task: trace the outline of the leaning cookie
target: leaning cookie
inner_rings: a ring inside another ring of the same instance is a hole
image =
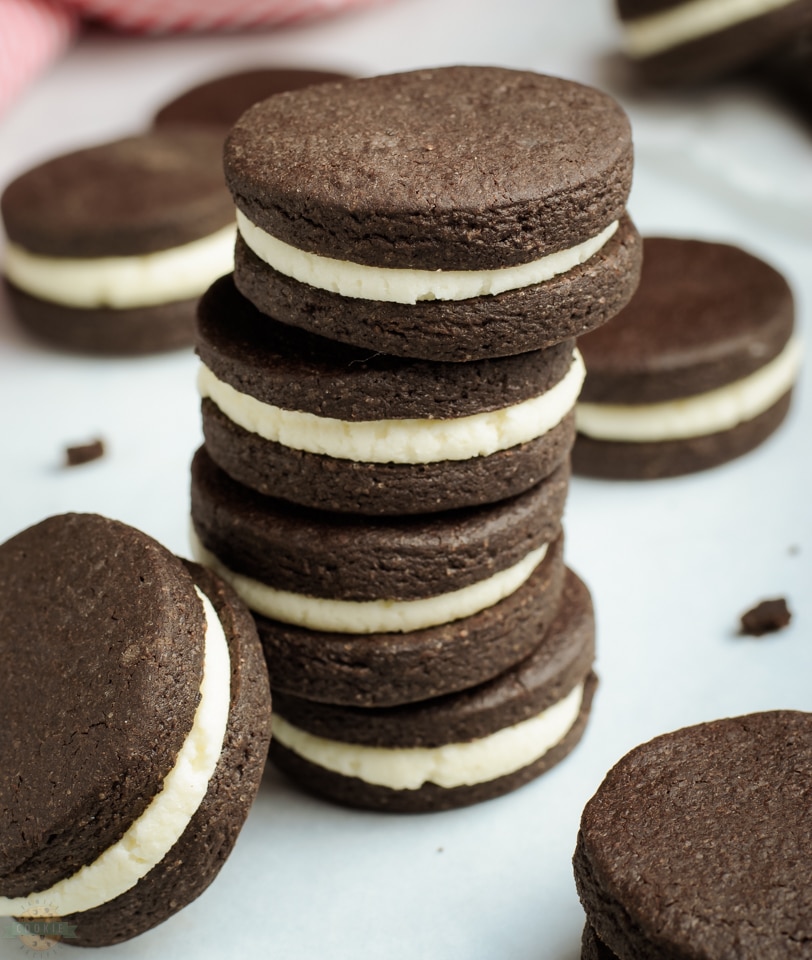
[[[14,310],[22,326],[51,345],[92,354],[139,354],[179,348],[193,342],[195,302],[214,279],[232,269],[235,228],[232,209],[222,181],[220,135],[202,130],[156,131],[62,155],[24,173],[8,186],[2,196],[2,214],[8,239],[3,268]]]
[[[524,657],[537,645],[554,616],[563,578],[561,519],[569,483],[566,463],[531,491],[497,504],[425,516],[375,518],[311,510],[260,495],[232,481],[201,448],[192,462],[193,554],[232,584],[255,614],[271,671],[284,691],[331,703],[385,705],[420,700],[487,680]]]
[[[306,789],[346,805],[396,812],[418,812],[448,809],[494,798],[526,784],[563,759],[579,741],[587,721],[596,680],[591,668],[594,655],[594,620],[588,588],[569,570],[559,610],[553,625],[535,649],[522,663],[483,685],[434,700],[388,709],[366,710],[320,704],[278,693],[271,760]]]
[[[615,0],[624,34],[626,52],[639,69],[644,78],[655,83],[675,83],[704,81],[724,75],[756,63],[794,37],[800,29],[812,25],[812,0]]]
[[[179,560],[147,536],[123,524],[97,516],[73,514],[49,518],[0,546],[0,577],[4,602],[0,611],[0,677],[4,735],[0,742],[1,767],[16,774],[0,778],[0,916],[59,918],[75,930],[68,943],[97,947],[129,939],[157,925],[197,897],[213,880],[233,846],[259,785],[270,735],[270,695],[262,653],[250,615],[231,590],[207,570]]]
[[[320,509],[382,515],[425,513],[498,501],[525,491],[552,473],[568,456],[575,436],[574,407],[583,379],[583,365],[572,341],[517,356],[460,363],[419,361],[374,354],[283,325],[262,314],[236,290],[231,277],[223,277],[208,290],[199,306],[197,350],[202,362],[199,378],[206,452],[233,478],[259,492]]]
[[[641,479],[675,476],[716,466],[755,449],[777,428],[786,416],[801,357],[800,341],[794,334],[793,298],[786,280],[767,263],[733,246],[695,240],[646,238],[642,280],[634,299],[609,325],[584,337],[579,343],[588,371],[576,413],[577,434],[572,467],[578,473],[604,478]]]
[[[266,315],[332,339],[394,355],[437,360],[463,361],[537,350],[577,336],[609,319],[629,299],[637,282],[641,257],[639,237],[624,211],[633,172],[629,120],[614,99],[590,87],[533,73],[486,67],[451,67],[322,85],[275,96],[247,110],[230,133],[225,150],[225,176],[235,200],[240,235],[235,256],[236,286]]]
[[[703,723],[655,738],[631,751],[613,767],[583,812],[574,859],[575,878],[589,927],[584,936],[584,960],[639,960],[806,960],[810,956],[812,900],[808,866],[812,860],[812,714],[794,711],[773,711]]]

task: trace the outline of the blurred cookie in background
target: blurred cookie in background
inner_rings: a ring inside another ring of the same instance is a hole
[[[576,473],[611,479],[650,479],[684,474],[716,466],[754,449],[780,425],[787,413],[801,361],[801,345],[794,332],[793,296],[785,279],[765,262],[734,246],[690,239],[648,238],[644,240],[644,263],[640,285],[630,304],[607,325],[578,339],[588,372],[576,412],[577,436],[572,463]]]
[[[716,78],[749,66],[774,52],[802,29],[812,27],[812,0],[693,0],[614,0],[623,30],[625,51],[647,81],[664,84],[700,82]]]
[[[160,108],[154,117],[153,125],[158,128],[182,126],[214,127],[225,133],[250,106],[275,94],[323,83],[348,79],[348,74],[326,71],[285,67],[274,68],[266,67],[223,75],[194,86]]]
[[[126,355],[150,353],[190,346],[193,340],[196,300],[216,278],[232,270],[235,227],[230,195],[223,188],[220,135],[214,131],[188,129],[155,131],[64,154],[23,173],[7,187],[0,200],[0,209],[8,239],[3,266],[12,307],[22,327],[53,346],[91,354]]]

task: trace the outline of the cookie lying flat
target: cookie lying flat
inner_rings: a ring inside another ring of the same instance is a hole
[[[812,24],[812,2],[807,0],[675,0],[615,0],[624,31],[626,52],[635,61],[645,79],[658,83],[693,82],[711,79],[755,63],[795,35],[800,28]]]
[[[13,306],[22,326],[53,345],[93,354],[138,354],[178,348],[193,342],[195,302],[214,279],[233,268],[234,212],[222,183],[220,134],[199,130],[171,130],[145,134],[65,154],[24,173],[9,185],[2,196],[2,214],[8,238],[4,267]]]
[[[229,134],[225,152],[226,178],[235,200],[240,234],[235,261],[235,284],[264,314],[336,340],[399,356],[461,361],[537,350],[574,337],[604,322],[628,300],[637,282],[640,259],[639,237],[624,212],[633,170],[629,120],[613,99],[589,87],[533,73],[483,67],[451,67],[330,84],[275,96],[247,111]]]
[[[4,735],[0,740],[0,764],[15,775],[0,777],[0,916],[58,917],[76,928],[73,944],[98,946],[126,940],[158,924],[197,897],[215,877],[235,841],[259,785],[270,735],[270,693],[261,648],[249,613],[233,593],[208,570],[180,561],[149,537],[121,523],[92,515],[55,516],[17,535],[0,548],[0,662],[0,698]]]
[[[574,471],[604,478],[642,479],[679,475],[716,466],[755,448],[777,428],[786,415],[800,364],[800,343],[793,334],[794,314],[792,294],[784,278],[766,263],[734,246],[693,240],[646,238],[645,261],[640,287],[630,304],[608,326],[584,337],[579,343],[588,371],[576,414],[578,434],[573,454]]]
[[[574,405],[583,380],[583,366],[572,341],[518,356],[460,364],[398,359],[336,343],[276,322],[260,313],[236,290],[231,277],[223,277],[204,295],[199,307],[197,351],[203,363],[199,378],[206,449],[217,464],[236,480],[260,492],[319,509],[382,515],[432,512],[496,501],[521,493],[552,473],[568,456],[574,437]]]
[[[583,812],[574,861],[576,881],[589,924],[610,953],[584,954],[621,960],[723,960],[809,960],[812,937],[812,887],[809,882],[809,864],[812,860],[812,713],[775,711],[721,720],[690,727],[657,738],[633,750],[612,769]]]
[[[586,724],[596,680],[591,668],[594,655],[594,624],[590,596],[584,584],[569,570],[557,618],[535,651],[519,665],[483,685],[434,700],[388,709],[365,710],[319,704],[277,693],[272,760],[305,788],[342,804],[389,811],[412,812],[448,809],[490,799],[522,786],[561,760],[578,742]]]
[[[562,580],[561,518],[569,482],[566,464],[529,492],[497,504],[431,515],[382,519],[310,510],[257,494],[230,480],[201,447],[192,464],[193,550],[198,559],[230,581],[256,615],[272,671],[278,671],[283,689],[330,702],[376,704],[421,699],[488,679],[534,649],[554,613]]]
[[[346,79],[347,74],[325,71],[291,68],[257,68],[252,70],[228,74],[211,79],[184,92],[158,110],[152,123],[156,127],[198,126],[215,127],[227,131],[250,106],[275,94],[321,83]]]

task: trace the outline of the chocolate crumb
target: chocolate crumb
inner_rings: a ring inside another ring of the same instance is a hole
[[[69,467],[80,465],[101,458],[105,452],[104,442],[100,439],[96,439],[88,443],[67,447],[65,451],[66,456],[65,465]]]
[[[790,623],[791,615],[784,597],[770,600],[764,600],[741,616],[741,635],[759,636],[782,629]]]

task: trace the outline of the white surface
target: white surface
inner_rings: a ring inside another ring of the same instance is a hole
[[[288,960],[457,960],[576,960],[583,918],[569,867],[580,811],[610,765],[637,742],[680,725],[727,715],[781,707],[812,709],[812,531],[809,391],[801,387],[788,423],[760,451],[709,473],[646,485],[574,480],[566,516],[568,560],[591,585],[597,609],[600,684],[590,725],[581,746],[560,767],[511,796],[463,811],[411,817],[354,813],[302,795],[270,771],[234,853],[209,891],[170,921],[135,941],[93,956],[267,957]],[[808,130],[764,96],[731,86],[707,94],[631,95],[612,60],[619,36],[608,0],[499,0],[396,0],[391,5],[311,26],[251,37],[134,40],[90,37],[0,121],[0,182],[48,155],[136,129],[162,101],[196,79],[263,61],[371,72],[461,62],[532,68],[597,83],[620,96],[633,118],[638,160],[631,210],[642,230],[735,241],[783,269],[796,291],[800,325],[808,330],[812,295],[812,141]],[[1,538],[49,515],[69,510],[94,511],[137,525],[179,553],[187,551],[189,461],[201,435],[192,354],[128,361],[93,361],[51,353],[26,341],[0,307],[0,407],[3,468],[0,472]],[[787,596],[795,616],[789,630],[760,640],[736,637],[737,616],[754,602],[776,594]],[[63,447],[99,435],[109,443],[106,458],[68,472],[60,467]],[[0,939],[0,959],[23,952],[18,942]]]

